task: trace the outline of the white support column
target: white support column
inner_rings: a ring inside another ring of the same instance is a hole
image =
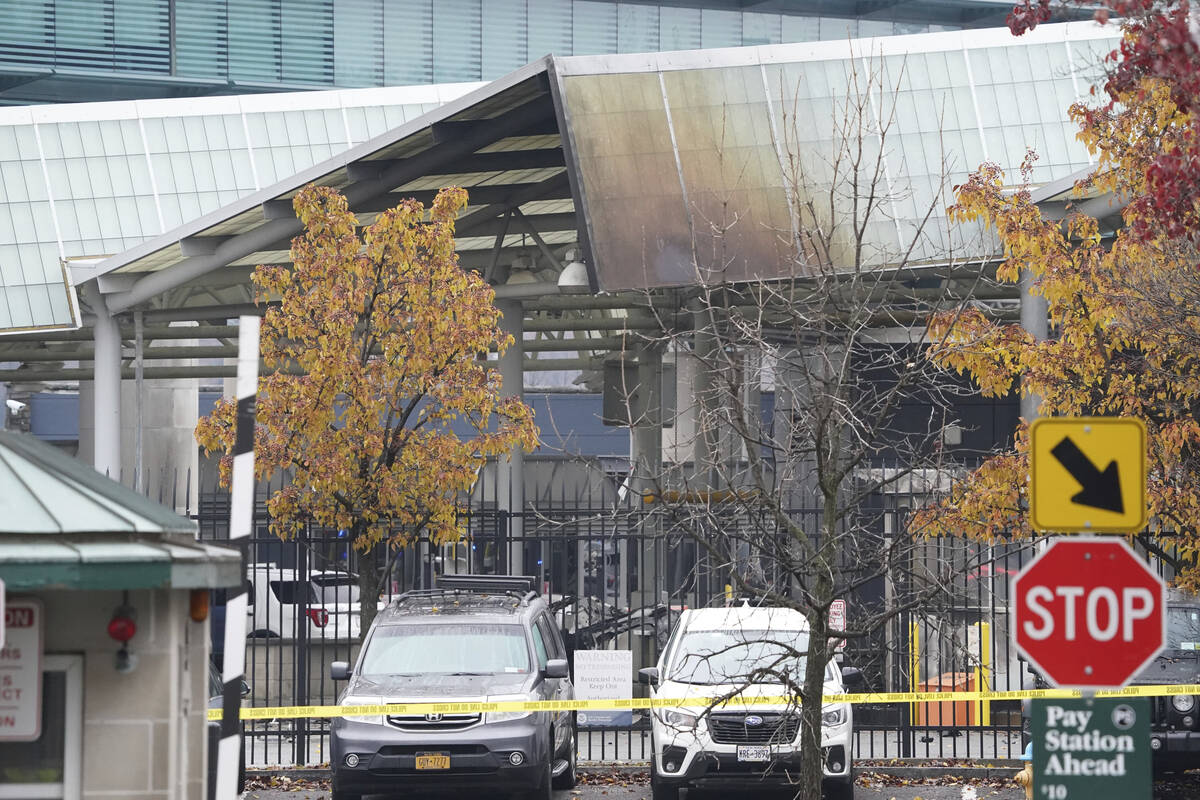
[[[93,465],[97,471],[117,481],[121,480],[121,340],[117,320],[110,315],[103,296],[98,292],[92,292],[89,298],[89,305],[95,315],[93,331],[94,341],[94,395],[93,400],[94,442]]]
[[[1048,337],[1048,303],[1044,297],[1032,293],[1033,278],[1029,270],[1022,270],[1020,276],[1020,320],[1023,329],[1032,335],[1036,341],[1045,341]],[[1023,419],[1030,424],[1037,418],[1041,397],[1036,395],[1026,395],[1022,393],[1020,400],[1020,412]]]
[[[523,519],[519,516],[524,507],[524,452],[519,446],[513,448],[508,459],[499,459],[497,466],[497,504],[500,511],[509,513],[508,519],[509,525],[508,570],[510,574],[524,574],[524,564]],[[498,300],[496,304],[503,316],[500,323],[501,329],[515,340],[498,360],[502,380],[501,393],[503,397],[523,397],[524,328],[522,302],[514,300]]]
[[[665,485],[663,470],[663,368],[661,348],[650,345],[639,349],[637,368],[637,392],[641,402],[638,409],[631,409],[630,448],[630,485],[633,495],[630,501],[630,508],[641,510],[653,508],[645,505],[642,498],[646,495],[660,493]],[[639,601],[642,605],[651,606],[663,601],[667,588],[665,580],[666,570],[665,543],[661,541],[658,518],[648,514],[645,518],[639,558]]]

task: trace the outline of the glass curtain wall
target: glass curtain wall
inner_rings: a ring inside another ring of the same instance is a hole
[[[325,86],[359,87],[491,80],[546,54],[565,56],[769,44],[947,30],[956,26],[938,23],[905,23],[719,9],[681,8],[597,0],[5,0],[0,5],[0,71],[6,66],[110,71],[149,77],[169,76],[238,85]]]

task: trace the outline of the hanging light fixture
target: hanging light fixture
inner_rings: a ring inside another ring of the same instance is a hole
[[[137,663],[137,657],[128,651],[128,643],[137,633],[136,614],[136,609],[129,603],[128,592],[124,592],[121,604],[115,609],[107,627],[107,631],[110,637],[120,643],[120,647],[116,654],[114,664],[116,671],[122,674],[132,672]]]

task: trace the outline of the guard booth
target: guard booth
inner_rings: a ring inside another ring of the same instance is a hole
[[[95,472],[91,467],[30,436],[0,430],[0,580],[3,584],[5,635],[0,650],[0,800],[25,800],[133,797],[149,800],[204,800],[206,791],[206,711],[209,699],[208,591],[240,584],[240,559],[237,551],[195,541],[195,524]]]

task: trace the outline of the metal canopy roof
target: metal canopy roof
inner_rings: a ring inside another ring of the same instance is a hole
[[[283,181],[93,266],[72,268],[77,285],[96,277],[112,314],[133,308],[220,269],[234,269],[230,279],[247,283],[250,270],[259,263],[288,263],[291,238],[302,231],[291,201],[306,184],[333,186],[346,196],[361,224],[369,224],[379,212],[410,196],[428,202],[442,185],[461,185],[469,191],[470,203],[457,220],[459,254],[465,266],[483,269],[508,261],[528,247],[551,248],[577,241],[573,179],[568,173],[549,75],[549,57]]]
[[[428,201],[441,185],[463,185],[472,199],[456,223],[460,261],[490,278],[499,299],[523,299],[527,334],[542,337],[526,344],[525,370],[585,370],[637,343],[640,332],[688,322],[687,315],[652,318],[632,310],[649,302],[646,289],[694,286],[702,273],[688,253],[702,251],[706,232],[731,198],[737,225],[730,228],[735,258],[721,275],[732,280],[779,277],[782,269],[803,270],[794,206],[802,201],[784,176],[786,155],[820,164],[836,86],[870,52],[893,79],[899,70],[914,75],[911,96],[955,105],[952,141],[983,139],[973,88],[948,93],[940,84],[960,85],[967,61],[982,67],[997,59],[992,80],[1005,82],[1005,64],[1021,55],[1033,69],[1036,55],[1110,38],[1112,33],[1092,24],[1041,27],[1015,43],[1006,30],[893,37],[855,43],[830,42],[663,53],[545,58],[341,154],[97,264],[70,266],[75,285],[104,294],[108,312],[119,316],[122,339],[135,339],[130,310],[142,311],[146,360],[232,358],[236,315],[253,312],[250,273],[258,263],[288,263],[290,240],[302,229],[291,208],[293,196],[309,182],[337,187],[364,224],[406,195]],[[902,252],[919,194],[929,194],[937,176],[924,151],[923,116],[913,113],[899,118],[892,173],[912,192],[893,219],[868,231],[887,271],[886,253]],[[92,358],[89,330],[5,337],[0,359],[25,365],[7,372],[15,381],[90,380],[91,368],[69,363]],[[1050,115],[1019,133],[1063,142],[1051,180],[1086,164],[1064,115]],[[944,266],[947,251],[958,261],[995,254],[970,251],[961,225],[948,241],[924,240],[906,257],[909,271]],[[228,377],[233,367],[211,361],[189,366],[146,366],[145,378]],[[570,246],[578,243],[591,291],[562,291],[556,281]],[[795,124],[797,153],[783,153],[783,124]],[[1073,73],[1046,79],[1069,90],[1087,76]],[[787,118],[777,98],[794,95],[803,103]],[[993,299],[1009,303],[1016,289],[996,286]],[[175,320],[200,322],[198,328],[167,327]],[[557,352],[567,357],[534,358]]]
[[[731,207],[735,217],[723,249],[738,255],[719,266],[722,279],[768,278],[805,272],[804,235],[795,228],[796,207],[810,199],[787,181],[788,158],[819,165],[830,136],[828,115],[851,62],[870,53],[895,81],[908,57],[916,64],[929,52],[946,69],[942,56],[1003,46],[1012,51],[1109,36],[1096,25],[1042,27],[1014,45],[1006,30],[884,38],[857,45],[834,42],[611,56],[548,57],[263,190],[90,267],[71,267],[77,286],[95,278],[111,313],[181,303],[164,300],[168,291],[188,285],[247,284],[249,272],[257,263],[287,263],[290,240],[302,230],[290,204],[298,191],[311,182],[339,189],[364,225],[406,195],[428,200],[441,185],[464,185],[471,199],[455,226],[461,261],[500,284],[515,256],[531,254],[557,275],[564,246],[579,242],[592,289],[613,292],[695,284],[712,268],[694,261]],[[917,209],[940,177],[920,151],[920,115],[898,122],[899,150],[886,156],[911,185]],[[888,252],[908,253],[909,263],[938,259],[959,244],[923,238],[913,251],[903,238],[921,214],[899,208],[894,231],[882,223],[866,244],[881,254],[880,268],[890,266]],[[957,126],[966,135],[979,129],[959,91],[942,99],[959,105]],[[1069,140],[1066,118],[1042,120],[1041,135]],[[798,96],[792,121],[779,97]],[[851,245],[833,241],[835,261]],[[934,87],[919,90],[935,99],[944,95]],[[959,78],[949,73],[939,79],[954,84]],[[786,123],[797,127],[791,134],[780,133]],[[796,151],[783,152],[790,136]]]

